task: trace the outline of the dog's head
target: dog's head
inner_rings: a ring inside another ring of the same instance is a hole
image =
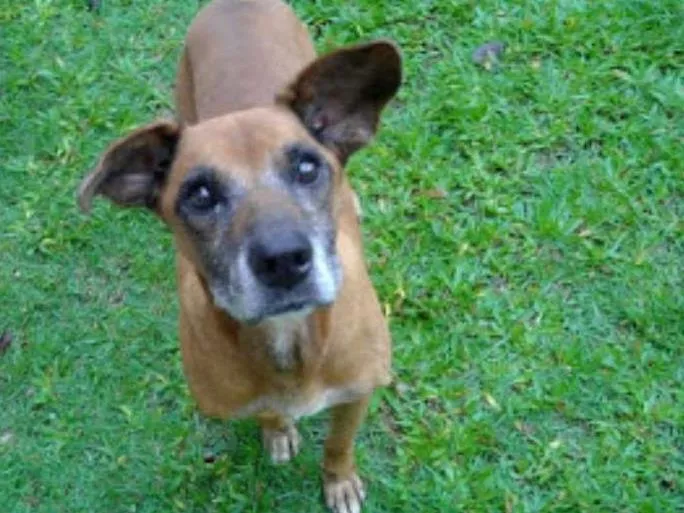
[[[103,155],[96,169],[84,179],[79,192],[80,206],[87,211],[94,196],[100,194],[121,205],[148,207],[160,215],[173,231],[179,251],[195,265],[218,307],[240,322],[254,323],[279,314],[310,310],[334,302],[343,276],[336,251],[338,196],[344,164],[350,155],[368,142],[375,133],[383,106],[395,95],[401,80],[401,60],[395,47],[388,42],[377,42],[336,51],[311,63],[277,99],[274,105],[227,114],[186,128],[165,120],[142,128],[113,144]]]

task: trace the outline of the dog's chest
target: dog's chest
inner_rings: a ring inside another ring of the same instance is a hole
[[[255,398],[238,409],[235,415],[241,417],[267,412],[275,413],[294,419],[311,415],[337,404],[352,401],[362,395],[351,386],[331,387],[316,379],[309,382],[296,384],[285,379],[282,386],[274,385],[269,392]],[[285,315],[265,323],[267,338],[265,342],[269,359],[278,373],[296,372],[297,367],[303,364],[302,360],[307,352],[302,346],[311,342],[308,337],[306,325],[302,324],[301,317]]]
[[[314,391],[310,390],[276,392],[258,397],[242,407],[234,415],[238,417],[244,417],[266,412],[279,414],[285,417],[295,419],[315,414],[334,405],[353,401],[363,394],[352,388],[332,388],[319,388]]]

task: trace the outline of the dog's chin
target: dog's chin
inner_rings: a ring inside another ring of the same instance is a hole
[[[257,314],[243,321],[248,324],[255,325],[274,320],[286,318],[294,320],[306,318],[317,309],[330,306],[333,301],[311,300],[306,301],[286,301],[268,304],[263,307]]]
[[[315,309],[318,305],[313,305],[305,303],[296,303],[298,302],[287,305],[283,305],[276,307],[270,308],[261,315],[251,320],[251,324],[261,324],[259,323],[283,319],[296,320],[308,317]]]
[[[329,300],[326,298],[315,298],[283,300],[267,302],[261,305],[253,305],[252,308],[246,308],[247,305],[237,305],[225,300],[220,294],[214,294],[214,302],[217,307],[229,316],[242,324],[251,325],[257,325],[270,320],[287,317],[290,318],[304,318],[311,314],[314,310],[329,306],[334,302],[334,298]]]

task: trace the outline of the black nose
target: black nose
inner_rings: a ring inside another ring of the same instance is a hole
[[[307,237],[299,231],[290,231],[284,230],[277,233],[265,233],[256,236],[248,251],[248,262],[256,278],[266,286],[289,289],[302,281],[310,272],[312,265],[312,247]]]

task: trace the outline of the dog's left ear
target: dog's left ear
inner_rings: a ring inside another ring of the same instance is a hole
[[[277,97],[277,101],[292,108],[312,134],[324,145],[332,150],[344,164],[351,154],[368,143],[376,131],[382,109],[396,93],[401,83],[401,59],[399,51],[393,43],[385,41],[377,41],[371,43],[342,49],[319,58],[302,71],[293,83]]]

